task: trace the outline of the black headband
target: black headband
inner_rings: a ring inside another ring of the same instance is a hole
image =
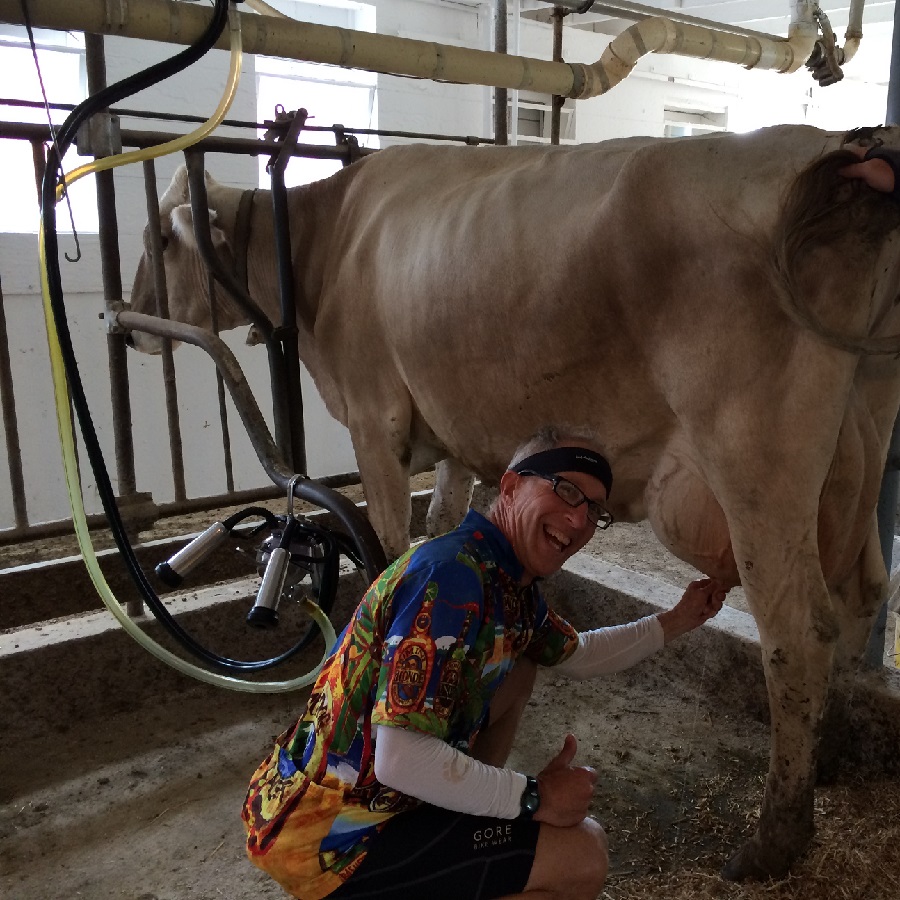
[[[581,472],[592,476],[600,481],[606,487],[607,499],[610,495],[612,486],[612,473],[610,465],[603,456],[587,448],[564,446],[539,452],[525,458],[511,467],[512,471],[519,472],[529,470],[541,475],[551,475],[566,472]]]

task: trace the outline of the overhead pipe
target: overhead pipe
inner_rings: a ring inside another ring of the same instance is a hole
[[[595,64],[557,63],[518,56],[502,56],[490,52],[241,12],[244,52],[441,81],[529,90],[581,99],[602,95],[629,74],[641,57],[651,52],[727,62],[786,73],[795,71],[808,60],[817,39],[813,0],[795,0],[793,20],[786,40],[770,40],[676,22],[662,17],[640,21],[615,38]],[[115,35],[189,45],[202,33],[212,14],[208,8],[171,0],[143,0],[138,9],[124,0],[69,0],[65,5],[52,0],[29,0],[30,19],[35,27]],[[24,25],[24,17],[18,0],[0,0],[0,21]],[[226,47],[224,38],[217,46]]]
[[[842,63],[849,62],[857,51],[863,34],[862,29],[862,23],[865,0],[851,0],[847,28],[845,34],[845,43],[841,51],[843,58]]]

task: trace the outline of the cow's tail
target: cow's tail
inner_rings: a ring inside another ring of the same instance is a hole
[[[799,269],[810,252],[833,246],[840,255],[836,260],[834,274],[823,273],[823,277],[833,277],[836,283],[856,272],[864,273],[860,287],[867,283],[882,245],[900,224],[900,203],[891,197],[871,189],[859,180],[846,178],[838,174],[839,169],[860,159],[847,150],[838,150],[817,160],[800,173],[788,190],[774,234],[774,264],[779,288],[777,292],[782,310],[796,323],[813,331],[830,344],[857,354],[900,354],[900,334],[877,336],[844,333],[829,327],[809,304],[799,284]],[[837,259],[847,259],[848,248],[854,257],[843,270]]]

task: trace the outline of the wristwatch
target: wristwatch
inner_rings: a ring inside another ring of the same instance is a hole
[[[521,810],[520,817],[531,820],[538,810],[540,805],[540,797],[538,789],[538,782],[536,778],[532,776],[526,776],[526,786],[521,797]]]

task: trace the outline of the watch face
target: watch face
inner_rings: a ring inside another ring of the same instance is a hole
[[[521,807],[524,815],[530,817],[538,810],[540,803],[537,781],[530,778],[521,799]]]

